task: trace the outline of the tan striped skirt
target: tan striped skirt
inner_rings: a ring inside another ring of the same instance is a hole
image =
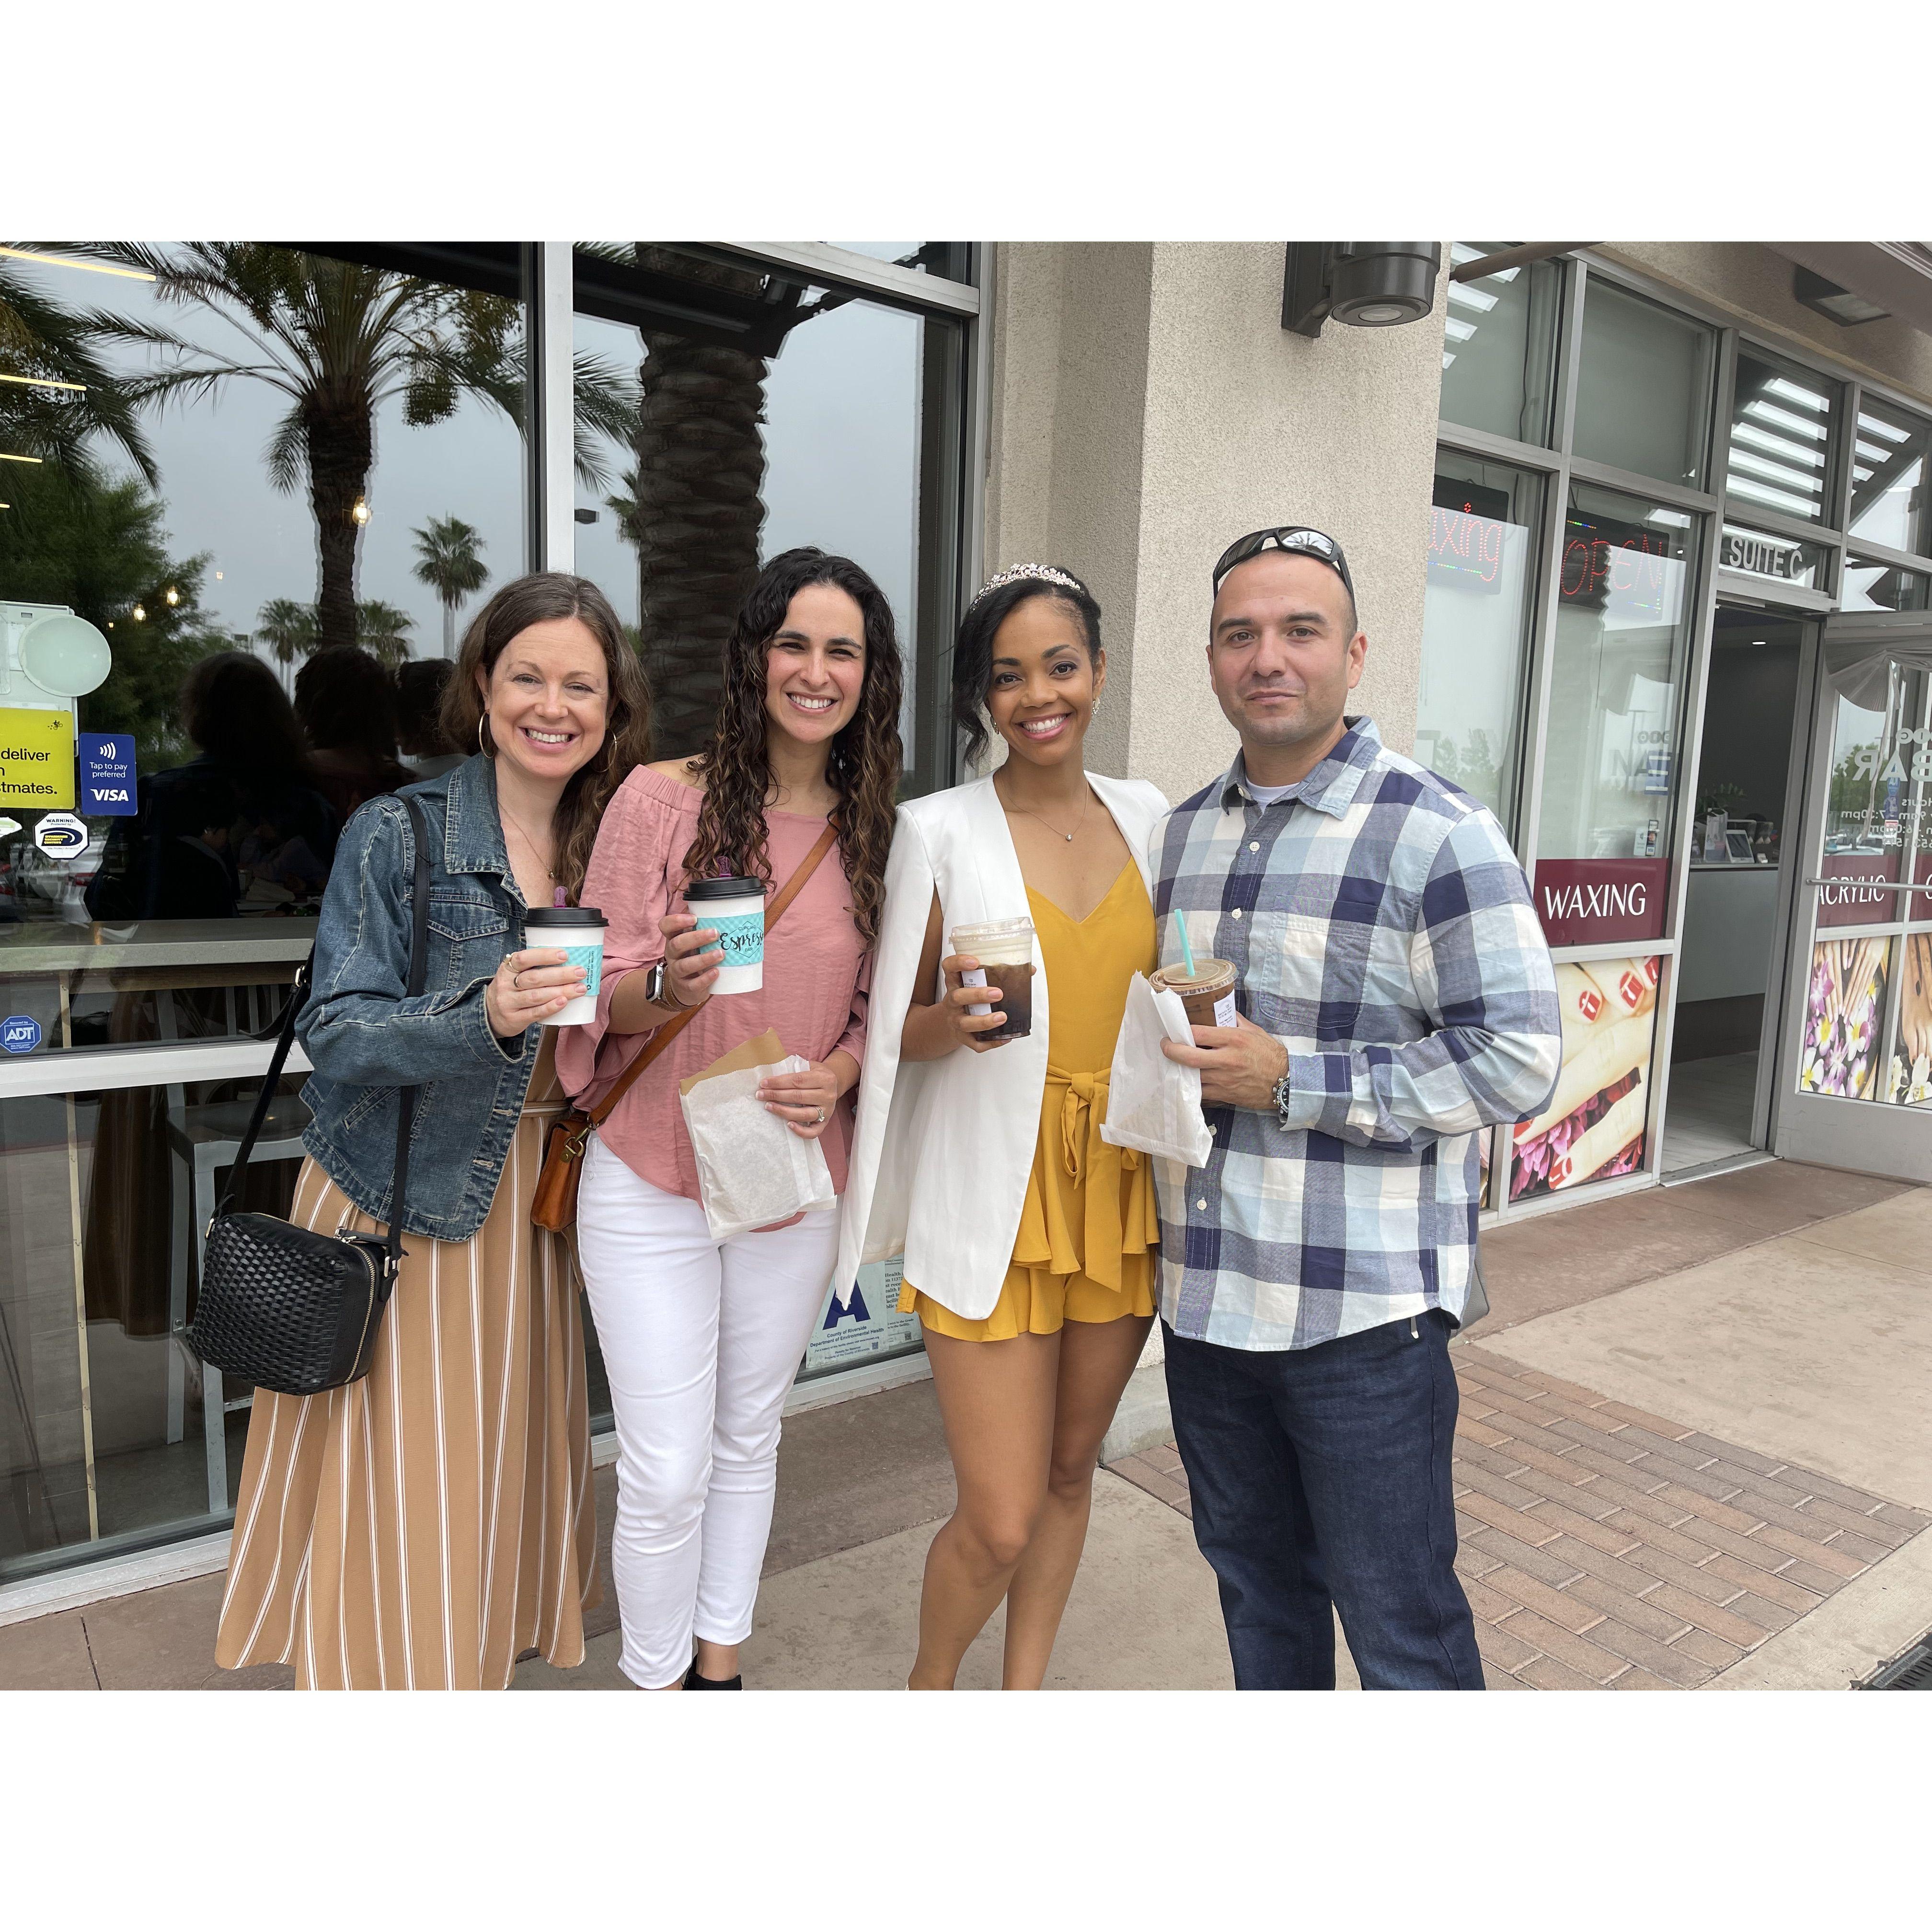
[[[506,1688],[520,1652],[531,1648],[566,1668],[584,1660],[583,1614],[599,1600],[584,1340],[575,1261],[567,1240],[533,1228],[528,1216],[547,1124],[561,1109],[548,1034],[490,1214],[471,1240],[453,1244],[411,1237],[370,1374],[361,1382],[306,1399],[258,1392],[253,1407],[216,1656],[223,1668],[274,1661],[294,1664],[302,1688]],[[311,1160],[299,1176],[291,1218],[304,1227],[374,1228]]]

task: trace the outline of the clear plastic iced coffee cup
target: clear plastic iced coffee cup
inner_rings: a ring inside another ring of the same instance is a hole
[[[996,988],[1004,1018],[1002,1026],[977,1035],[979,1040],[988,1042],[1029,1036],[1031,1029],[1031,982],[1034,974],[1034,926],[1030,918],[1021,917],[959,926],[950,932],[951,954],[976,959],[977,968],[962,974],[962,985]],[[968,1012],[982,1016],[994,1010],[994,1002],[970,1005]]]
[[[1158,969],[1150,979],[1156,988],[1173,991],[1181,997],[1190,1026],[1231,1030],[1237,1026],[1235,991],[1237,974],[1231,962],[1210,958],[1197,960],[1193,974],[1179,963]]]

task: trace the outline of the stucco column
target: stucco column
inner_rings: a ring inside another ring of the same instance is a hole
[[[1347,549],[1371,646],[1359,702],[1399,749],[1412,743],[1447,283],[1430,319],[1393,330],[1328,327],[1313,341],[1281,329],[1282,243],[1004,244],[994,310],[995,383],[987,500],[988,555],[994,568],[1029,559],[1066,563],[1092,584],[1105,612],[1111,683],[1089,752],[1094,768],[1149,778],[1178,801],[1226,764],[1234,742],[1207,684],[1204,655],[1211,563],[1234,536],[1266,524],[1304,520],[1331,532]]]

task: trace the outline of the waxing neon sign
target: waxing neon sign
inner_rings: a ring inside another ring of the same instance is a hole
[[[1439,505],[1433,508],[1428,559],[1430,571],[1462,584],[1472,584],[1492,592],[1498,588],[1508,533],[1512,526],[1503,522],[1477,514],[1468,504],[1460,509]]]

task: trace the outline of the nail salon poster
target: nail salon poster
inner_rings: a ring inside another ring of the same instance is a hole
[[[850,1306],[843,1307],[829,1291],[806,1350],[802,1373],[809,1376],[906,1352],[921,1342],[917,1316],[896,1312],[902,1286],[902,1262],[897,1259],[862,1266]]]
[[[1556,968],[1562,1025],[1562,1058],[1556,1093],[1545,1113],[1514,1128],[1509,1197],[1513,1202],[1636,1172],[1644,1160],[1648,1088],[1663,958],[1639,956],[1558,964]]]

